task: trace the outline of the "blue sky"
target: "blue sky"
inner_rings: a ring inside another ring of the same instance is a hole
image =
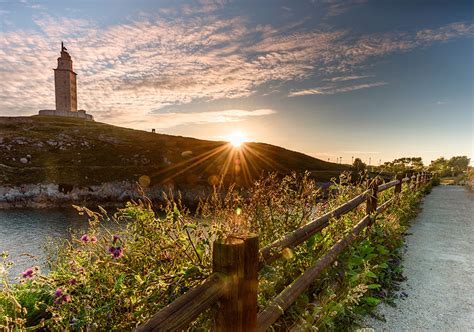
[[[440,156],[467,155],[474,159],[473,41],[474,33],[473,5],[471,1],[381,1],[377,0],[239,1],[212,0],[190,1],[20,1],[0,0],[0,116],[33,115],[40,109],[54,109],[54,91],[53,72],[61,41],[65,42],[73,58],[78,78],[78,106],[93,114],[98,121],[145,130],[156,128],[159,132],[217,140],[224,139],[236,130],[243,131],[249,140],[271,143],[333,161],[338,157],[349,163],[353,155],[375,164],[403,156],[422,156],[425,164]]]

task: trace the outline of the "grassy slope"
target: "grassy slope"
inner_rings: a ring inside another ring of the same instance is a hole
[[[77,185],[86,185],[119,180],[135,180],[142,175],[150,175],[153,184],[172,182],[177,185],[193,185],[207,183],[210,176],[222,174],[225,161],[232,151],[227,143],[201,140],[186,137],[158,134],[114,126],[96,122],[87,122],[77,119],[32,116],[32,117],[0,118],[0,184],[46,183],[50,182]],[[292,170],[300,171],[307,170],[314,171],[315,177],[321,181],[326,181],[347,167],[345,166],[326,162],[306,155],[267,144],[257,143],[247,143],[245,157],[241,157],[240,166],[244,166],[243,160],[247,160],[249,177],[243,176],[243,172],[235,172],[235,166],[230,167],[225,177],[227,181],[244,182],[266,171],[278,171],[286,173]],[[209,155],[214,149],[222,150],[199,163],[195,163],[200,157]],[[25,164],[19,160],[31,155],[31,160]]]

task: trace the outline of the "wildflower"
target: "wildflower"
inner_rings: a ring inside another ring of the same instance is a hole
[[[97,243],[97,239],[96,236],[92,236],[90,239],[90,241],[92,244],[96,244]]]
[[[85,235],[82,235],[81,240],[82,242],[87,243],[89,240],[89,238],[87,234],[83,234]]]
[[[120,237],[119,236],[119,235],[114,234],[113,237],[113,244],[115,244]]]
[[[110,247],[108,251],[114,258],[119,258],[123,256],[123,248],[119,247]]]
[[[62,290],[61,288],[57,288],[54,294],[57,298],[62,296]]]
[[[74,278],[73,278],[69,280],[69,284],[72,285],[76,285],[77,284],[77,280]]]
[[[54,304],[60,304],[67,303],[71,302],[71,296],[67,294],[63,294],[63,290],[60,288],[59,288],[55,291],[55,295],[56,299],[54,302]]]
[[[31,268],[26,269],[25,271],[21,272],[22,277],[25,278],[32,278],[34,275],[34,270]]]
[[[85,272],[85,268],[81,267],[81,269],[80,267],[78,271],[80,272],[78,273],[84,274]]]

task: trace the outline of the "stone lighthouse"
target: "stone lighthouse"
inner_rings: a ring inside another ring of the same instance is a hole
[[[60,56],[57,60],[57,68],[54,69],[55,95],[55,100],[56,110],[40,110],[38,115],[45,116],[56,116],[80,118],[93,121],[93,117],[84,110],[77,110],[77,91],[76,78],[77,74],[73,70],[73,62],[71,57],[63,43],[61,41],[61,51]]]
[[[77,97],[76,74],[73,70],[73,62],[63,43],[61,43],[61,56],[57,60],[57,67],[54,71],[55,91],[55,95],[56,111],[73,112],[77,112]]]

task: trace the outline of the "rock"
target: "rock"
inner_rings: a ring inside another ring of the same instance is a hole
[[[193,155],[193,152],[189,150],[182,152],[181,155],[183,157],[189,157]]]
[[[28,159],[24,157],[22,157],[21,159],[20,157],[20,162],[24,164],[28,163]]]

